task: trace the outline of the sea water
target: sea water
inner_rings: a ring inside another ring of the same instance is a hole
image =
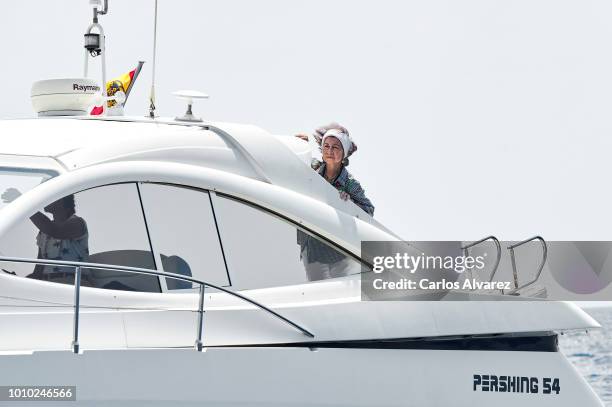
[[[612,407],[612,308],[593,308],[585,310],[602,325],[602,329],[590,331],[587,335],[584,331],[563,334],[559,338],[560,349],[589,383],[607,407]]]

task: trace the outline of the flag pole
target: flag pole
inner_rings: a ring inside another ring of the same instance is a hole
[[[127,102],[128,98],[128,97],[135,82],[141,70],[144,63],[144,61],[139,61],[137,66],[134,72],[134,74],[127,89],[126,90],[125,100],[122,105],[124,108]]]

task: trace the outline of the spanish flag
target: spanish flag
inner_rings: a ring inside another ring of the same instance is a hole
[[[144,62],[141,61],[135,69],[107,82],[107,93],[109,97],[115,95],[119,91],[124,92],[126,100],[123,105],[127,102],[127,98]],[[90,113],[92,115],[101,115],[103,112],[103,106],[95,106]],[[117,103],[115,100],[107,101],[107,108],[113,107]]]

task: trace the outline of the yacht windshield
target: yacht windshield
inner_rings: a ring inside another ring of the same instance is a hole
[[[51,178],[56,177],[58,173],[52,170],[38,169],[22,168],[4,167],[0,166],[0,210],[22,194],[30,190]]]

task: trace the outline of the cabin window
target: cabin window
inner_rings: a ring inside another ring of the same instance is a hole
[[[0,240],[0,251],[7,256],[97,263],[155,269],[155,263],[150,246],[137,186],[132,183],[103,186],[83,191],[63,198],[48,205],[29,219],[23,221]],[[95,269],[83,269],[82,286],[132,291],[161,292],[158,277],[139,274]],[[74,268],[64,267],[5,263],[2,268],[7,272],[13,272],[22,276],[60,283],[72,284],[74,280]]]
[[[345,276],[362,272],[360,262],[334,248],[308,232],[298,229],[295,225],[268,212],[237,200],[219,195],[214,195],[213,203],[219,226],[220,235],[233,285],[237,289],[246,289],[296,284]]]
[[[0,166],[0,209],[7,205],[20,195],[28,191],[57,175],[57,172],[49,170],[21,168],[3,167]]]
[[[165,272],[190,276],[198,280],[221,286],[231,285],[225,264],[209,193],[201,190],[162,184],[142,183],[140,187],[143,205],[151,237],[151,242],[158,261]],[[200,285],[176,279],[166,278],[165,282],[168,290],[176,290],[198,288]]]

